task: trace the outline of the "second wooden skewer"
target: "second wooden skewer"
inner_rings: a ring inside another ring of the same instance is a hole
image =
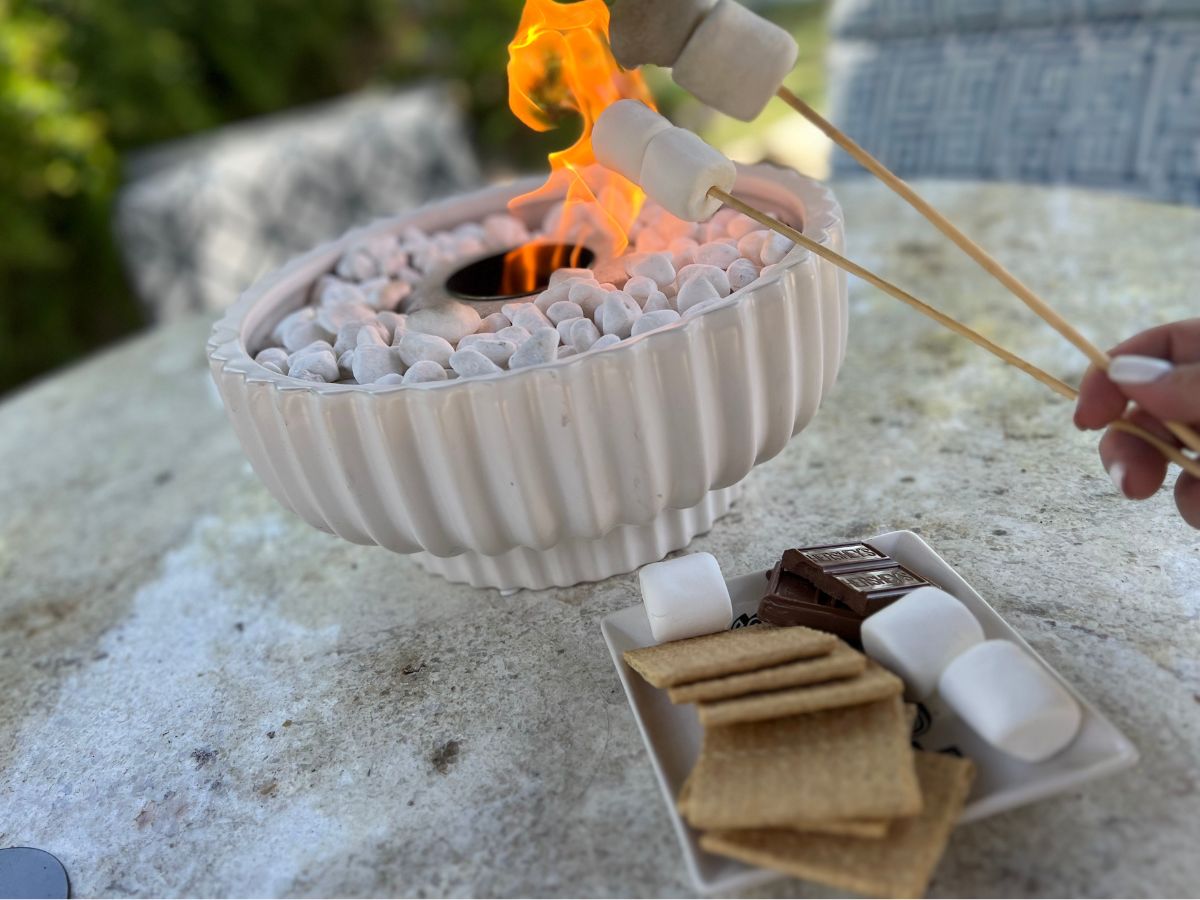
[[[709,195],[807,249],[849,273],[858,277],[920,312],[946,328],[1024,372],[1066,399],[1074,400],[1079,397],[1076,389],[886,280],[723,190],[715,187],[708,190]],[[1165,457],[1196,477],[1200,477],[1200,461],[1192,459],[1149,431],[1127,420],[1117,420],[1112,427],[1140,438],[1153,446]]]

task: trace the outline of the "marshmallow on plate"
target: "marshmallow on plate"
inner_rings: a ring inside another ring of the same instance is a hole
[[[661,643],[727,630],[732,618],[732,607],[728,588],[715,558],[709,553],[694,553],[645,566],[639,571],[639,583],[652,634],[656,642]]]
[[[1035,660],[1014,643],[1003,640],[989,640],[974,646],[954,659],[941,674],[938,684],[939,697],[977,734],[999,750],[1026,762],[1040,762],[1063,750],[1074,738],[1082,721],[1082,711],[1077,703],[1060,683]]]
[[[923,701],[935,692],[940,674],[959,654],[984,641],[983,629],[969,610],[952,595],[936,587],[921,587],[864,619],[861,628],[861,639],[865,653],[904,680],[909,699]]]

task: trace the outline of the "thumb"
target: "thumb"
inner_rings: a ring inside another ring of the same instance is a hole
[[[1143,409],[1159,419],[1191,423],[1200,422],[1200,363],[1175,365],[1166,360],[1147,356],[1123,355],[1113,357],[1107,372],[1108,378],[1120,388],[1125,395]]]

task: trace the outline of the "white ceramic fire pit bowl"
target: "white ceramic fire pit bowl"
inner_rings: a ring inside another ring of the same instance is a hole
[[[276,499],[315,527],[354,542],[416,555],[427,569],[454,581],[500,588],[565,586],[627,572],[685,546],[728,510],[750,468],[772,458],[811,420],[839,371],[847,338],[847,292],[842,272],[797,247],[771,276],[756,281],[711,310],[607,349],[483,378],[405,385],[314,384],[275,374],[252,359],[279,318],[304,304],[310,287],[355,240],[416,225],[429,233],[504,211],[508,200],[537,186],[537,179],[458,197],[371,225],[301,256],[248,290],[214,328],[208,347],[212,372],[240,442],[257,472]],[[842,211],[826,186],[787,170],[762,165],[740,168],[736,193],[802,227],[806,235],[843,251]],[[549,206],[526,209],[531,223]]]

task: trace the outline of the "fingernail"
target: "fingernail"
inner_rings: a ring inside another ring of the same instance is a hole
[[[1125,496],[1124,482],[1126,473],[1126,466],[1120,462],[1114,462],[1107,470],[1114,485],[1121,495]]]
[[[1111,360],[1107,372],[1110,379],[1118,384],[1133,385],[1147,384],[1156,381],[1173,370],[1173,365],[1168,361],[1156,358],[1134,355],[1116,356]]]

